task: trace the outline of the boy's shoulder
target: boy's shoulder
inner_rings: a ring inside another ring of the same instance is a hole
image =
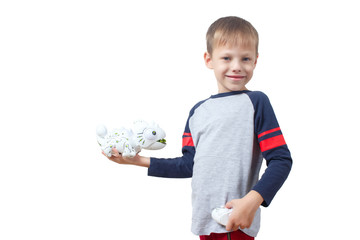
[[[244,94],[248,95],[251,100],[256,102],[263,101],[268,101],[269,100],[267,95],[264,92],[260,91],[254,91],[246,90],[244,91],[239,91],[224,93],[213,95],[212,95],[209,97],[196,103],[191,110],[192,111],[194,110],[207,101],[211,99],[213,99],[230,96]]]
[[[190,111],[190,115],[193,115],[194,111],[196,111],[196,109],[204,103],[208,101],[208,100],[215,99],[223,97],[236,95],[245,94],[249,97],[251,101],[254,106],[264,105],[265,104],[266,105],[270,103],[268,96],[263,92],[261,91],[251,91],[247,90],[245,91],[231,92],[229,93],[213,95],[205,99],[198,102],[192,107]]]
[[[194,112],[198,107],[211,98],[210,96],[209,98],[207,98],[203,100],[200,101],[194,105],[190,111],[190,115],[193,115]]]
[[[268,99],[267,95],[264,92],[260,91],[249,91],[246,93],[250,98],[257,99]]]
[[[246,93],[249,97],[252,102],[252,103],[254,106],[265,105],[270,104],[270,101],[268,97],[264,92],[258,91],[250,91]]]

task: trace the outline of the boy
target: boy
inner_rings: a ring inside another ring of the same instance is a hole
[[[247,90],[246,85],[251,79],[258,60],[258,34],[254,27],[247,21],[237,17],[225,17],[217,20],[210,27],[207,33],[207,51],[204,55],[205,65],[214,71],[217,82],[219,93],[207,99],[198,103],[191,109],[189,117],[186,123],[183,139],[182,157],[167,159],[150,158],[137,155],[132,159],[123,158],[114,150],[114,155],[108,159],[121,164],[130,164],[147,167],[149,176],[176,178],[192,177],[192,199],[193,209],[192,232],[197,235],[203,240],[218,239],[254,239],[260,228],[260,205],[267,207],[288,176],[292,165],[292,159],[269,101],[264,93]],[[224,206],[233,210],[225,227],[214,221],[211,217],[211,213],[214,208]],[[259,173],[263,157],[267,162],[267,169],[259,181]]]

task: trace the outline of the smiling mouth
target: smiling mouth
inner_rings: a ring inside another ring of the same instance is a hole
[[[226,75],[226,77],[237,80],[240,80],[245,78],[245,76],[240,76]]]

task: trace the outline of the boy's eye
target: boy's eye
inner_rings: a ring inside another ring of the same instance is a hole
[[[250,58],[246,57],[242,59],[244,60],[242,61],[250,61]]]
[[[229,61],[230,59],[230,57],[224,57],[222,58],[226,61]]]

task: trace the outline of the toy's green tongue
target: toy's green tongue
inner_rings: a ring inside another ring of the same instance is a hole
[[[165,139],[161,139],[156,142],[159,142],[165,144],[166,144],[166,140]]]

